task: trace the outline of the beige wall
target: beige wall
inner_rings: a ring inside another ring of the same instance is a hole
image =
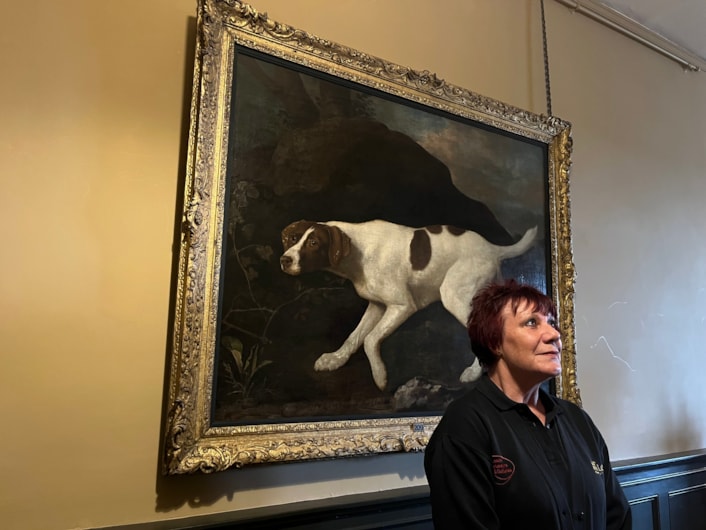
[[[27,3],[2,1],[0,45],[0,167],[2,259],[0,263],[0,329],[2,360],[0,371],[0,520],[5,529],[67,529],[135,523],[424,485],[420,454],[245,469],[210,476],[158,477],[158,458],[179,177],[184,173],[185,83],[192,73],[187,58],[194,39],[187,31],[196,6],[193,0],[37,0]],[[706,339],[706,207],[706,73],[685,73],[673,63],[553,2],[547,2],[554,113],[573,123],[575,144],[572,183],[574,250],[577,273],[576,318],[579,382],[585,405],[607,437],[615,459],[657,455],[706,447]],[[452,83],[535,112],[545,111],[538,1],[524,0],[385,0],[260,0],[254,5],[276,19],[400,64],[433,71]]]

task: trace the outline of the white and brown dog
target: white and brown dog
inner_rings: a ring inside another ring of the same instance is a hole
[[[358,295],[370,302],[357,327],[337,351],[321,355],[315,363],[315,371],[338,370],[362,345],[370,363],[374,382],[382,391],[387,385],[387,371],[381,357],[381,342],[390,335],[411,315],[439,299],[444,307],[465,327],[470,311],[470,302],[476,291],[498,277],[502,260],[521,255],[531,247],[536,236],[536,227],[529,229],[517,243],[509,246],[495,246],[475,232],[442,225],[413,228],[376,220],[357,224],[334,221],[320,223],[302,220],[292,223],[282,231],[284,253],[280,259],[281,268],[286,274],[295,275],[320,270],[328,271],[351,281]],[[477,360],[462,373],[460,380],[466,382],[477,379],[481,370]]]

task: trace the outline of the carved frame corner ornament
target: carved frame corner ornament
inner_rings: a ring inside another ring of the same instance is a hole
[[[574,327],[574,271],[571,242],[569,184],[572,144],[570,124],[558,118],[540,115],[488,98],[449,83],[426,71],[416,71],[318,37],[274,20],[247,4],[236,0],[198,0],[197,35],[184,202],[169,371],[168,394],[162,468],[165,474],[212,472],[254,464],[314,460],[372,454],[423,450],[440,416],[396,417],[254,424],[225,426],[212,420],[215,358],[222,244],[219,237],[223,234],[229,135],[234,74],[234,53],[240,47],[340,79],[348,83],[369,89],[546,145],[548,172],[548,207],[552,293],[559,310],[564,346],[562,361],[563,375],[556,380],[558,396],[581,404],[576,378]]]

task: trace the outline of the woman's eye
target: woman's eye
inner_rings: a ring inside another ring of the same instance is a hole
[[[537,322],[535,318],[531,318],[526,321],[526,325],[529,326],[533,327],[537,325]]]

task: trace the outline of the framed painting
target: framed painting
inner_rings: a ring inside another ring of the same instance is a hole
[[[550,294],[557,303],[564,342],[562,376],[552,383],[554,393],[580,403],[575,374],[572,260],[568,184],[572,143],[569,123],[507,105],[445,82],[427,71],[416,71],[360,52],[272,20],[249,5],[235,0],[201,0],[198,7],[196,60],[171,354],[163,467],[165,473],[208,472],[258,463],[286,462],[423,449],[448,402],[467,390],[479,373],[464,328],[474,290],[499,276],[518,279]]]

